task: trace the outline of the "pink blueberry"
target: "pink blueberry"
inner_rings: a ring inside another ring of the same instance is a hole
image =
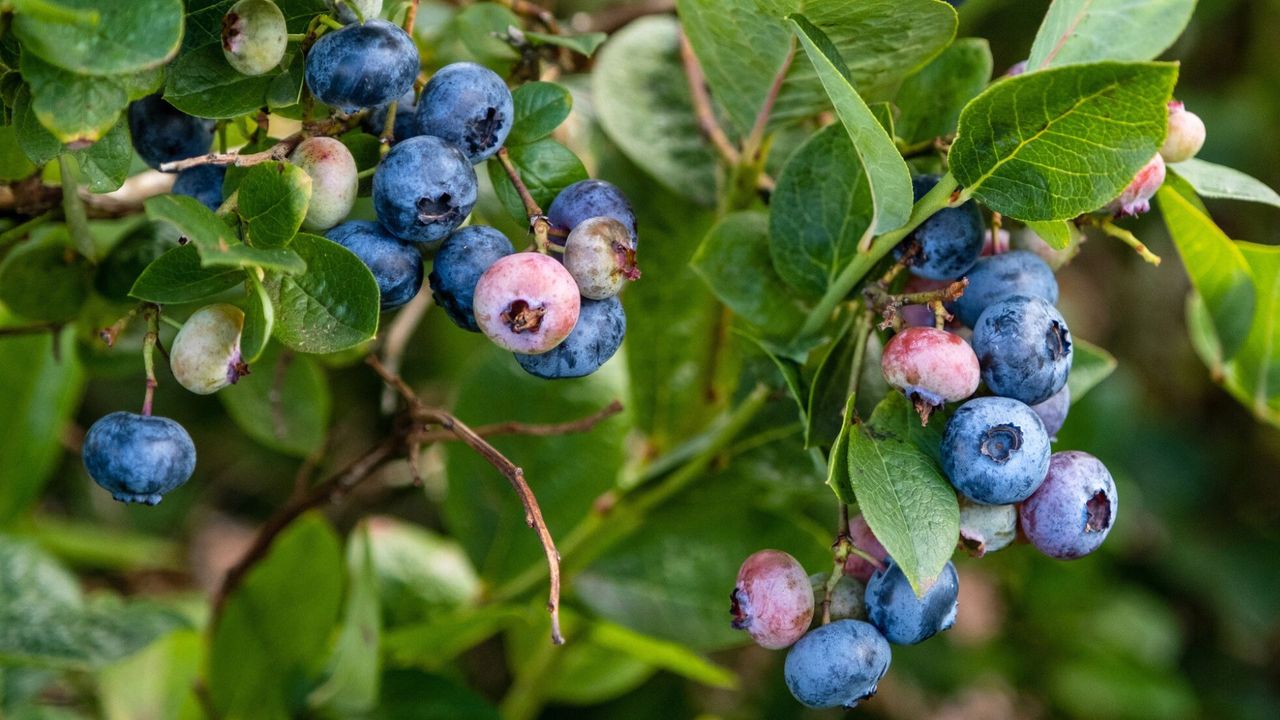
[[[628,282],[638,279],[640,274],[635,262],[635,251],[631,246],[631,235],[627,227],[617,220],[609,217],[596,217],[583,221],[571,231],[565,242],[564,255],[564,265],[578,284],[581,294],[589,299],[602,300],[617,295]]]
[[[1131,216],[1146,213],[1150,208],[1150,200],[1163,183],[1166,175],[1165,161],[1158,152],[1136,175],[1120,196],[1107,205],[1106,210],[1120,217]]]
[[[898,332],[886,345],[882,355],[882,372],[887,383],[907,395],[926,418],[929,410],[947,403],[962,400],[975,393],[979,383],[981,370],[978,359],[970,345],[955,334],[929,327],[911,327]]]
[[[862,514],[851,519],[849,532],[854,547],[882,563],[889,555],[869,527]],[[844,570],[845,574],[865,583],[881,567],[856,554],[850,554],[846,560]]]
[[[780,649],[792,645],[808,630],[814,611],[814,595],[809,579],[800,563],[788,553],[777,550],[767,549],[754,553],[745,560],[739,571],[735,588],[731,594],[732,625],[736,629],[746,630],[755,642],[768,649]]]
[[[302,169],[312,179],[312,192],[310,202],[302,225],[304,229],[322,231],[332,228],[347,217],[354,206],[358,189],[358,169],[352,154],[342,142],[330,137],[311,137],[301,142],[290,156],[290,162]]]
[[[1206,130],[1204,123],[1196,114],[1186,110],[1182,102],[1172,100],[1168,105],[1168,129],[1166,137],[1160,149],[1160,154],[1167,163],[1182,162],[1194,158],[1205,142]]]
[[[506,256],[495,261],[478,280],[474,294],[474,312],[479,329],[498,346],[514,352],[531,355],[548,352],[560,344],[574,329],[579,316],[581,297],[576,283],[564,266],[549,256],[531,252],[525,252]]]

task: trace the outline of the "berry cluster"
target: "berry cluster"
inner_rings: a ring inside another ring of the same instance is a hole
[[[516,362],[530,374],[546,379],[580,377],[592,373],[616,353],[625,335],[626,319],[618,293],[636,278],[637,221],[628,201],[615,186],[600,180],[580,181],[559,193],[545,216],[535,217],[556,240],[517,254],[510,240],[490,226],[462,226],[477,202],[478,184],[474,166],[498,154],[514,123],[514,97],[501,77],[477,63],[456,62],[435,72],[417,97],[414,86],[420,69],[419,51],[405,29],[377,17],[382,0],[329,0],[336,30],[322,34],[306,52],[305,82],[314,98],[343,114],[359,113],[364,128],[392,143],[373,175],[372,192],[377,221],[348,220],[358,195],[360,176],[352,152],[338,139],[317,135],[300,141],[287,158],[311,179],[311,197],[302,226],[348,249],[369,268],[379,288],[382,311],[403,307],[420,292],[425,278],[424,257],[435,253],[429,281],[434,298],[455,325],[481,333],[515,355]],[[142,414],[115,412],[92,425],[82,453],[91,477],[121,501],[151,504],[189,479],[195,464],[195,447],[186,431],[174,420],[150,415],[150,394]],[[215,393],[250,372],[239,351],[245,315],[231,304],[214,304],[194,312],[174,338],[169,355],[171,371],[181,386],[197,394]],[[155,94],[130,105],[128,118],[135,151],[153,168],[208,153],[214,134],[214,122],[186,115]],[[239,0],[222,19],[222,48],[228,64],[244,75],[261,75],[279,66],[289,40],[283,14],[271,0]],[[224,195],[225,166],[200,163],[177,174],[172,192],[194,198],[213,211],[235,202]],[[391,133],[386,126],[394,103]]]
[[[1051,558],[1076,559],[1095,551],[1108,535],[1117,514],[1117,491],[1110,472],[1098,459],[1082,451],[1051,452],[1051,442],[1068,415],[1073,344],[1070,330],[1056,307],[1059,291],[1052,267],[1030,250],[1008,251],[1000,233],[985,232],[982,211],[972,200],[936,213],[917,228],[895,249],[896,265],[883,286],[904,268],[912,275],[903,285],[904,293],[885,306],[886,325],[898,329],[884,346],[880,363],[886,383],[912,400],[923,422],[949,403],[962,403],[948,416],[939,451],[942,469],[957,493],[960,509],[959,546],[979,557],[1023,539]],[[861,516],[854,517],[836,542],[837,571],[809,576],[793,556],[777,550],[760,550],[743,562],[731,598],[732,627],[744,630],[763,648],[789,649],[784,670],[786,684],[796,699],[810,708],[852,707],[873,695],[891,660],[890,645],[918,644],[955,624],[959,584],[955,565],[948,561],[937,578],[917,592]],[[1190,159],[1204,140],[1204,126],[1179,103],[1170,103],[1169,134],[1161,150],[1117,199],[1100,211],[1114,216],[1144,212],[1164,177],[1164,162]],[[912,181],[917,201],[939,181],[936,176],[919,176]],[[930,296],[929,306],[914,302]]]

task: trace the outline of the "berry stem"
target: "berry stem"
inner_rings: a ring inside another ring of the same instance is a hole
[[[519,173],[510,158],[508,149],[504,146],[498,150],[496,156],[521,200],[529,220],[531,231],[534,237],[534,248],[538,253],[549,254],[551,247],[549,237],[551,230],[551,225],[538,204],[521,178]]]
[[[416,21],[416,17],[419,7],[420,0],[409,0],[402,26],[404,30],[412,36],[414,26]]]
[[[177,330],[181,330],[184,324],[164,314],[160,314],[160,320],[171,327]]]
[[[1148,247],[1129,231],[1116,225],[1111,219],[1105,219],[1095,225],[1108,235],[1122,241],[1134,249],[1143,260],[1158,267],[1162,260],[1159,256],[1150,251]]]
[[[394,140],[394,131],[398,109],[398,101],[393,101],[388,105],[387,112],[383,128],[379,138],[381,145],[380,152],[384,156],[389,152],[391,144]]]
[[[942,208],[958,206],[968,199],[967,193],[958,190],[958,184],[952,173],[946,173],[931,190],[914,205],[907,223],[899,228],[876,237],[867,252],[858,254],[838,275],[819,302],[809,314],[797,337],[804,338],[818,334],[827,323],[836,307],[844,301],[857,284],[876,264],[917,227]]]
[[[159,306],[152,304],[147,304],[143,311],[147,324],[147,331],[144,337],[143,350],[143,356],[146,379],[146,387],[141,415],[150,416],[152,412],[154,393],[158,385],[155,374],[154,353],[158,340],[158,331],[160,311]]]
[[[327,15],[321,15],[317,17],[321,25],[322,24],[332,30],[341,30],[345,27],[340,22]]]

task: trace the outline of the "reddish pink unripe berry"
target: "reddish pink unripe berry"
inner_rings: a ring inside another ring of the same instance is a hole
[[[1158,152],[1135,176],[1119,197],[1111,202],[1105,209],[1120,217],[1131,216],[1146,213],[1150,208],[1150,200],[1163,183],[1166,175],[1165,161]]]
[[[882,356],[882,372],[887,383],[905,393],[925,415],[923,408],[930,408],[965,399],[976,391],[980,378],[980,366],[976,355],[967,342],[952,333],[928,327],[910,327],[894,335],[885,347]]]
[[[497,345],[511,351],[531,355],[548,352],[560,344],[575,327],[579,315],[581,299],[577,285],[568,271],[555,259],[538,253],[524,252],[502,257],[491,265],[477,282],[474,294],[474,312],[479,329]]]
[[[851,540],[854,547],[871,557],[882,562],[889,555],[869,527],[861,514],[851,519],[849,530]],[[850,554],[845,563],[844,574],[853,577],[865,584],[876,571],[882,568],[882,565],[877,565],[856,554]]]
[[[736,629],[746,630],[755,642],[768,649],[780,649],[793,645],[807,630],[814,614],[814,596],[809,579],[800,563],[793,556],[781,551],[768,549],[756,552],[747,558],[740,568],[735,588],[731,594],[732,625]]]

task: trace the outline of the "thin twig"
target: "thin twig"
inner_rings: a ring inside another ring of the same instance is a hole
[[[497,156],[515,190],[520,197],[530,224],[530,230],[534,236],[534,245],[537,250],[545,254],[550,250],[551,246],[549,239],[551,228],[550,222],[522,179],[517,168],[511,160],[506,146],[499,149]]]
[[[409,342],[432,304],[432,295],[428,292],[419,292],[410,302],[399,311],[390,325],[385,336],[382,352],[382,363],[392,374],[399,374],[403,357]],[[382,415],[390,415],[396,408],[396,392],[391,386],[384,384],[380,407]]]
[[[770,117],[797,51],[797,40],[792,34],[788,52],[775,76],[764,101],[758,113],[751,131],[744,143],[744,153],[752,157],[761,151]]]
[[[242,154],[238,152],[220,153],[211,153],[182,160],[162,164],[159,169],[166,173],[174,173],[193,167],[204,165],[219,165],[239,167],[246,167],[272,161],[284,161],[301,142],[309,137],[338,135],[356,126],[368,111],[361,111],[350,116],[323,120],[312,124],[280,140],[270,148],[256,153]]]
[[[1155,266],[1160,266],[1162,259],[1154,253],[1131,232],[1117,225],[1110,219],[1095,223],[1104,233],[1120,240],[1134,249],[1143,260]]]
[[[724,161],[730,165],[737,165],[741,156],[717,120],[708,91],[705,77],[698,59],[686,35],[681,31],[679,38],[681,58],[689,88],[691,99],[700,130],[711,143]]]
[[[406,31],[412,35],[419,7],[419,0],[410,0],[402,26]]]
[[[508,422],[479,426],[472,429],[476,434],[486,438],[495,436],[514,435],[537,437],[545,437],[587,432],[606,419],[623,411],[623,404],[619,401],[615,400],[594,414],[577,420],[556,424],[532,424],[517,422]],[[435,442],[460,440],[452,431],[428,430],[413,435],[412,439],[423,444]]]

